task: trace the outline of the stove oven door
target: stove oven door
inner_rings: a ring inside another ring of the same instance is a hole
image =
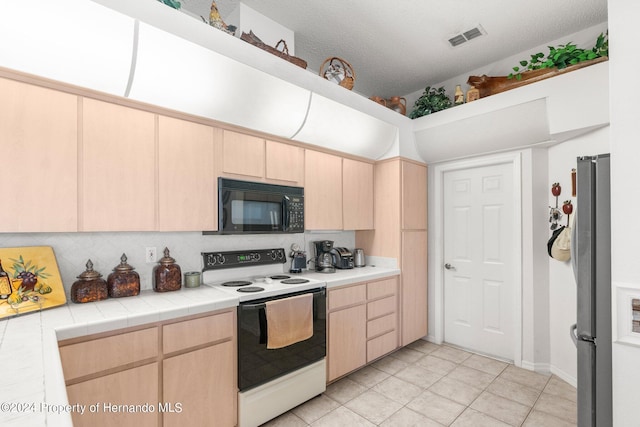
[[[239,390],[244,391],[257,386],[323,359],[326,355],[326,290],[322,288],[313,290],[294,293],[240,303],[237,313],[238,319],[238,382]],[[313,293],[313,336],[306,340],[278,349],[267,349],[267,328],[265,310],[265,302],[276,299],[286,298],[307,293]]]

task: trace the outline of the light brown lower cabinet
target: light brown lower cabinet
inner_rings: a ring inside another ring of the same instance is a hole
[[[401,263],[402,275],[402,346],[407,345],[427,335],[428,331],[427,326],[427,267],[426,263],[427,257],[427,231],[403,231],[402,236],[402,259]]]
[[[364,304],[329,313],[328,372],[328,381],[331,381],[344,375],[362,366],[366,363],[366,305]]]
[[[158,395],[158,364],[155,362],[150,364],[125,370],[71,385],[67,387],[68,399],[70,403],[85,405],[86,409],[84,415],[73,411],[72,418],[74,427],[82,426],[103,427],[115,426],[122,427],[158,427],[159,413],[157,409]],[[146,411],[141,408],[150,408],[154,411]]]
[[[163,426],[168,427],[196,426],[227,427],[236,425],[236,394],[228,391],[235,390],[236,384],[234,349],[231,340],[222,343],[169,358],[163,361],[163,399],[165,403],[181,404],[180,412],[163,412]]]
[[[328,336],[327,381],[330,382],[355,370],[398,348],[398,277],[394,277],[374,281],[359,283],[329,290],[328,297]]]
[[[232,427],[237,424],[237,405],[236,322],[235,309],[229,309],[202,316],[196,316],[64,341],[59,344],[69,403],[88,405],[85,414],[72,413],[73,427],[92,426],[142,427],[147,426],[201,426]],[[90,412],[89,405],[97,405],[98,410]]]

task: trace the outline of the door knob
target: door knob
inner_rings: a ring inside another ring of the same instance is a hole
[[[449,270],[454,269],[456,268],[449,263],[447,263],[444,265],[445,269]]]

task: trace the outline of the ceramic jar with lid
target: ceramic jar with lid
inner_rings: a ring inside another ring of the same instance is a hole
[[[97,301],[106,299],[108,296],[107,284],[100,273],[93,270],[93,262],[89,259],[86,265],[86,270],[76,278],[80,279],[72,284],[71,291],[71,300],[75,303],[84,303]]]
[[[160,259],[159,264],[154,267],[153,276],[153,290],[157,292],[161,292],[176,291],[180,289],[182,284],[181,282],[182,278],[181,268],[170,255],[169,249],[165,247],[164,252],[164,257]]]
[[[140,278],[137,272],[135,272],[133,267],[127,263],[127,258],[124,252],[121,257],[121,263],[113,269],[113,272],[108,276],[107,283],[109,297],[115,298],[122,297],[137,296],[140,292]]]

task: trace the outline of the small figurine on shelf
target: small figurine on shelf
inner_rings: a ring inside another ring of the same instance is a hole
[[[466,95],[466,102],[468,103],[479,99],[480,98],[480,94],[478,89],[473,86],[471,86]]]
[[[227,25],[223,20],[218,10],[215,0],[213,0],[211,5],[209,19],[209,25],[221,30],[229,34],[234,35],[237,27],[232,25]]]
[[[459,105],[464,104],[464,93],[461,88],[461,85],[457,85],[455,89],[454,96],[454,105]]]

